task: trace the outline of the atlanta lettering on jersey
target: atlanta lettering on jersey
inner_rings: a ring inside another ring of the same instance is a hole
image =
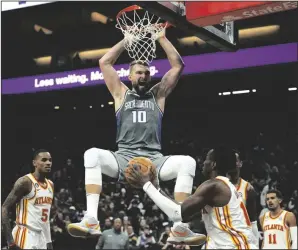
[[[52,204],[52,198],[48,197],[39,197],[37,198],[36,199],[34,205],[48,204]]]
[[[126,110],[134,108],[146,108],[154,110],[154,106],[155,107],[153,102],[145,100],[133,100],[125,103],[125,109],[123,110]]]
[[[268,225],[264,226],[264,232],[268,230],[275,230],[284,231],[284,227],[282,225],[274,224],[270,224],[272,225]]]

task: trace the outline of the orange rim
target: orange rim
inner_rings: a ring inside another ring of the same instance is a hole
[[[137,5],[131,5],[133,6],[129,6],[125,8],[120,11],[119,12],[116,17],[117,21],[118,24],[124,29],[126,29],[126,27],[120,24],[118,20],[123,13],[130,12],[136,10],[138,10],[143,9],[143,8]],[[160,23],[158,24],[164,27],[167,28],[171,26],[171,24],[167,22],[163,22],[165,23]]]

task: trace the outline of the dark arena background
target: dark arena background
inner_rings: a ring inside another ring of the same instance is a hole
[[[92,147],[115,150],[116,124],[113,100],[104,83],[97,63],[107,50],[123,38],[122,34],[115,26],[115,17],[120,10],[132,4],[131,2],[56,2],[32,6],[21,6],[15,1],[12,7],[2,5],[2,104],[2,161],[1,198],[3,203],[17,178],[32,171],[32,156],[35,149],[43,148],[48,149],[54,159],[50,179],[55,183],[55,196],[50,217],[54,249],[95,249],[97,239],[74,239],[65,231],[68,223],[80,221],[86,208],[83,152]],[[236,21],[238,38],[238,52],[223,52],[177,26],[168,28],[166,35],[184,59],[186,66],[181,78],[166,104],[162,133],[163,155],[188,154],[197,160],[197,170],[193,190],[202,182],[201,168],[208,149],[219,143],[230,145],[239,151],[243,164],[241,176],[252,183],[258,195],[258,216],[266,210],[264,194],[268,188],[278,188],[284,194],[283,207],[297,216],[298,206],[297,182],[298,170],[298,72],[297,55],[298,36],[297,32],[298,8]],[[119,217],[123,219],[125,232],[127,224],[132,224],[135,235],[130,242],[131,249],[163,249],[167,236],[164,229],[172,224],[168,219],[141,190],[137,190],[104,176],[103,192],[100,197],[99,217],[102,230],[110,228],[113,219]],[[157,45],[157,57],[152,63],[153,84],[158,82],[169,67],[164,51]],[[125,83],[130,87],[125,74],[131,60],[125,51],[116,63]],[[173,195],[174,181],[161,184],[168,194]],[[199,219],[192,224],[194,231],[205,232]],[[143,230],[147,225],[152,231],[146,242],[142,240]],[[6,249],[6,240],[2,233],[1,248]],[[15,209],[11,209],[11,224],[14,225]],[[68,82],[63,82],[63,77],[68,78]],[[84,75],[88,79],[76,77]]]

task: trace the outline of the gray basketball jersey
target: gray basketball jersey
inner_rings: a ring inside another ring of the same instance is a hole
[[[116,140],[119,149],[134,149],[154,151],[161,151],[161,134],[162,118],[163,114],[157,104],[154,96],[152,92],[148,91],[145,95],[139,96],[135,91],[127,90],[125,95],[124,100],[121,106],[116,113],[117,125],[117,135]]]

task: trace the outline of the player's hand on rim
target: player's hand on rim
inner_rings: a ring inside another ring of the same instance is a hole
[[[165,38],[166,36],[166,29],[162,29],[161,31],[154,35],[156,35],[156,39],[158,42],[161,38]]]

